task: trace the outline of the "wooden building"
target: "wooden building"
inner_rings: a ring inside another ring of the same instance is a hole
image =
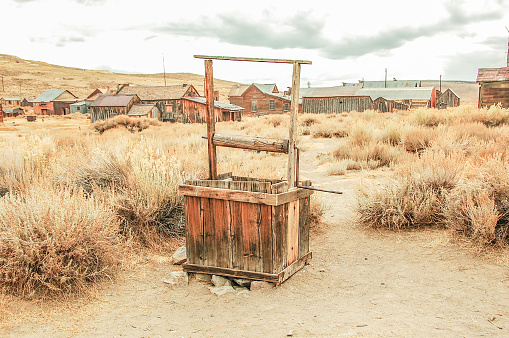
[[[343,86],[348,86],[360,88],[412,88],[421,87],[421,81],[417,80],[400,80],[392,79],[394,80],[382,81],[367,81],[361,80],[357,83],[347,83],[343,82]]]
[[[140,103],[138,104],[134,104],[128,112],[127,115],[131,117],[143,117],[156,119],[161,120],[162,116],[162,114],[155,104],[146,104]]]
[[[33,101],[36,99],[34,98],[24,98],[21,102],[21,104],[20,102],[21,107],[33,107]]]
[[[395,110],[406,110],[409,108],[406,104],[399,102],[391,100],[388,100],[382,97],[379,97],[373,101],[373,110],[383,113],[392,112]]]
[[[339,86],[333,87],[301,88],[299,92],[302,98],[302,113],[317,113],[334,114],[353,111],[362,112],[368,109],[372,109],[373,103],[369,96],[362,97],[358,97],[354,95],[357,89],[358,88]]]
[[[16,117],[20,115],[24,115],[25,113],[23,109],[19,107],[15,107],[17,108],[5,108],[3,109],[4,117]]]
[[[10,108],[17,107],[21,106],[21,101],[23,101],[19,98],[1,98],[2,103],[5,109],[6,108]]]
[[[91,109],[91,123],[92,123],[98,120],[105,120],[112,117],[123,114],[127,115],[130,110],[133,106],[135,104],[141,103],[141,101],[136,94],[121,95],[107,95],[99,95],[95,101],[91,103],[90,107]]]
[[[142,103],[146,103],[155,104],[162,114],[161,121],[180,121],[184,120],[183,103],[183,98],[194,97],[199,97],[200,95],[194,86],[190,84],[182,84],[184,85],[160,86],[138,86],[122,85],[118,92],[119,95],[124,94],[136,94],[140,99]]]
[[[260,84],[254,83],[250,85],[235,85],[230,89],[229,98],[230,103],[244,108],[243,114],[246,116],[259,116],[269,114],[285,113],[290,111],[291,105],[291,98],[289,95],[281,94],[278,90],[276,84]]]
[[[183,103],[183,111],[184,117],[183,122],[198,123],[206,123],[206,97],[195,97],[193,98],[184,98]],[[219,122],[222,121],[241,121],[244,108],[240,106],[232,104],[216,101],[214,101],[214,110],[215,120]]]
[[[70,105],[70,112],[71,114],[76,113],[80,113],[84,114],[88,112],[88,108],[91,103],[90,101],[79,101],[81,102],[77,102]]]
[[[460,105],[460,98],[452,89],[448,88],[444,92],[439,94],[438,97],[437,109],[445,109],[449,107],[456,107]]]
[[[65,115],[70,113],[70,104],[75,103],[78,99],[77,97],[67,90],[63,89],[49,89],[39,96],[33,101],[34,115]]]
[[[484,107],[488,107],[493,105],[500,104],[505,108],[509,108],[509,66],[504,68],[482,68],[478,70],[477,82],[479,83],[479,97],[478,104],[479,108]]]
[[[369,96],[372,100],[376,100],[381,97],[387,100],[407,105],[410,108],[424,107],[429,108],[436,108],[437,98],[436,89],[433,87],[410,87],[408,88],[363,88],[356,91],[354,96]]]

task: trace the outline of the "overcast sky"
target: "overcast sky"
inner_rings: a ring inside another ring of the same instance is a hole
[[[66,66],[134,73],[162,73],[164,56],[166,72],[179,72],[204,73],[203,60],[193,58],[193,54],[238,56],[311,60],[314,64],[302,66],[301,84],[315,86],[329,86],[361,80],[383,80],[386,67],[389,79],[438,79],[441,74],[444,80],[475,80],[478,68],[505,67],[508,37],[505,26],[509,26],[509,0],[393,0],[315,1],[285,0],[230,1],[96,0],[2,0],[2,17],[0,53]],[[214,77],[244,83],[277,83],[280,90],[291,84],[291,65],[220,61],[214,61]]]

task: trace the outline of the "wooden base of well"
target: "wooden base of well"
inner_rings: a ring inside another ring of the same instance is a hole
[[[248,271],[205,266],[184,263],[183,265],[184,271],[192,273],[197,273],[217,275],[228,277],[256,280],[274,283],[278,286],[309,263],[312,258],[312,252],[310,252],[305,255],[290,265],[278,274],[272,274]]]

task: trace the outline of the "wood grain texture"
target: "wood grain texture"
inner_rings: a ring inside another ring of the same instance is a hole
[[[219,146],[236,148],[259,151],[275,152],[280,153],[288,153],[288,148],[289,140],[284,140],[270,139],[264,138],[247,136],[231,135],[215,134],[213,138],[213,142],[216,147]]]

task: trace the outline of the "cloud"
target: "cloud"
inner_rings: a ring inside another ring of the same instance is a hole
[[[233,13],[221,14],[214,18],[202,17],[198,20],[192,23],[177,23],[171,22],[159,27],[154,30],[158,33],[196,37],[204,37],[215,38],[223,42],[238,45],[257,47],[266,47],[276,49],[292,48],[315,49],[327,42],[321,34],[324,24],[323,20],[314,19],[307,13],[298,13],[286,20],[281,21],[271,17],[269,13],[265,12],[260,22],[250,20]]]
[[[75,0],[77,3],[88,6],[95,6],[104,4],[107,0]]]
[[[56,45],[58,47],[65,47],[66,45],[70,43],[74,43],[85,42],[85,39],[82,37],[60,37],[57,42]]]
[[[443,75],[449,79],[476,79],[478,68],[496,68],[505,66],[505,62],[504,53],[500,51],[485,51],[481,52],[474,52],[455,55],[452,57],[445,63]]]
[[[445,7],[449,15],[449,17],[439,22],[417,27],[400,27],[388,30],[382,31],[375,35],[364,37],[352,37],[329,45],[323,48],[322,52],[325,57],[333,59],[341,59],[349,57],[357,57],[372,53],[378,53],[392,50],[401,47],[406,43],[424,37],[432,37],[439,34],[457,31],[459,35],[466,37],[472,34],[464,31],[465,26],[475,23],[503,18],[504,13],[498,9],[480,13],[466,14],[463,10],[460,2],[454,1],[451,3],[447,3]]]
[[[323,35],[326,20],[322,18],[314,18],[313,13],[305,12],[299,12],[286,19],[272,17],[268,11],[264,11],[262,18],[257,20],[245,17],[237,13],[227,13],[219,14],[215,17],[202,17],[198,20],[190,22],[170,22],[151,30],[157,33],[202,38],[212,38],[224,43],[243,46],[264,47],[275,49],[296,48],[318,51],[320,55],[329,59],[338,60],[358,57],[370,54],[385,55],[390,55],[391,51],[419,38],[435,36],[439,34],[455,32],[460,38],[474,37],[477,33],[469,32],[466,28],[471,24],[503,18],[505,11],[501,9],[504,5],[499,3],[482,11],[465,12],[465,1],[456,1],[445,2],[444,7],[447,17],[439,21],[419,26],[403,26],[382,30],[373,35],[340,37],[336,41]]]

